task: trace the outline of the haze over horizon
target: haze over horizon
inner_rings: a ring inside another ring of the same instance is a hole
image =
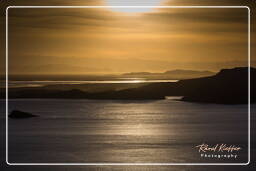
[[[248,12],[246,8],[232,9],[153,9],[138,8],[134,12],[134,9],[113,9],[109,8],[99,9],[11,9],[9,11],[9,74],[106,74],[136,72],[163,72],[176,69],[199,70],[207,70],[216,72],[223,68],[229,68],[243,66],[247,66],[248,49],[247,40],[248,22],[247,18]],[[153,0],[154,5],[175,5],[177,1]],[[99,5],[116,5],[115,1],[97,1]],[[256,62],[252,59],[252,66],[256,66]]]

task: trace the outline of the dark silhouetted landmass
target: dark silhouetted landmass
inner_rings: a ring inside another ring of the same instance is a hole
[[[54,98],[59,99],[57,98],[68,99],[128,99],[132,100],[153,99],[162,99],[166,96],[159,95],[157,92],[149,93],[147,91],[143,91],[143,89],[130,89],[118,91],[110,91],[95,93],[90,93],[82,91],[77,89],[67,90],[61,91],[63,90],[51,90],[40,88],[36,88],[38,89],[27,89],[20,91],[10,91],[9,94],[9,98]]]
[[[248,68],[240,67],[241,68],[227,69],[222,70],[214,76],[200,79],[195,79],[179,81],[183,86],[190,87],[191,90],[187,92],[184,96],[182,100],[186,101],[199,102],[217,103],[230,104],[244,104],[248,103]],[[250,69],[251,73],[251,102],[255,102],[256,100],[255,85],[256,87],[256,71],[255,67]]]
[[[151,92],[151,91],[158,92],[159,95],[166,96],[183,96],[182,100],[192,102],[214,103],[225,104],[244,104],[248,103],[248,67],[239,67],[241,68],[225,69],[221,70],[220,72],[213,76],[208,77],[191,79],[181,80],[175,83],[159,83],[151,84],[140,88],[144,90],[144,91]],[[251,102],[254,103],[256,102],[256,94],[255,90],[256,84],[256,71],[255,67],[250,69],[251,77],[251,93],[250,91],[251,98]]]
[[[91,83],[89,84],[72,84],[74,85],[66,84],[61,84],[47,85],[43,87],[46,89],[65,90],[78,89],[85,92],[94,93],[110,91],[117,91],[127,89],[136,88],[144,86],[150,83],[131,83],[127,84],[123,83]]]
[[[127,99],[132,100],[159,99],[163,99],[167,96],[183,96],[182,100],[192,102],[214,103],[227,104],[244,104],[248,103],[248,67],[239,67],[241,68],[224,69],[215,75],[207,77],[182,80],[177,82],[153,83],[138,87],[120,90],[115,90],[100,92],[86,92],[79,89],[60,90],[56,89],[51,89],[43,87],[35,88],[13,88],[9,89],[9,98],[60,98],[83,99]],[[256,82],[255,78],[256,74],[256,68],[250,68],[251,74],[251,102],[255,104],[256,98],[256,94],[255,90]]]
[[[14,110],[9,114],[9,118],[16,119],[22,119],[34,117],[39,117],[37,115],[33,115],[33,114],[27,112],[23,112],[18,110]]]

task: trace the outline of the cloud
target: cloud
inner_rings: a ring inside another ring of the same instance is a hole
[[[202,9],[194,8],[184,9],[181,8],[177,9],[162,9],[157,11],[159,12],[151,13],[146,13],[143,15],[147,16],[152,19],[161,20],[159,21],[165,20],[170,22],[173,21],[180,21],[178,20],[190,22],[192,21],[197,22],[207,23],[211,22],[218,23],[238,23],[247,24],[248,18],[248,10],[245,8],[235,9],[237,8],[229,9],[224,8],[218,9],[214,8],[208,9]]]
[[[167,9],[157,10],[147,13],[136,15],[129,15],[121,13],[116,13],[109,10],[97,9],[10,9],[9,28],[9,54],[11,65],[13,65],[15,72],[25,71],[20,64],[23,63],[26,67],[31,66],[30,72],[36,71],[37,67],[45,69],[50,66],[56,65],[60,72],[72,71],[77,72],[102,71],[101,68],[107,72],[128,72],[133,69],[134,71],[155,70],[155,71],[176,68],[189,68],[202,67],[216,69],[228,66],[243,65],[247,54],[247,9]],[[50,1],[45,0],[41,1],[8,1],[9,5],[95,5],[99,4],[104,5],[104,1],[65,1],[58,0]],[[193,5],[202,4],[204,1],[183,1],[171,0],[166,4],[173,5],[184,5],[188,4]],[[1,41],[4,41],[5,37],[4,32],[1,32]],[[203,5],[213,4],[211,1],[206,0]],[[224,0],[223,3],[213,2],[216,4],[224,4],[228,1]],[[4,29],[4,22],[1,22],[1,28]],[[4,21],[4,12],[2,15],[2,21]],[[4,49],[1,50],[4,57]],[[1,62],[5,59],[1,57]]]

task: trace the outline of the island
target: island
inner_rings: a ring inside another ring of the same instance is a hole
[[[30,113],[17,110],[13,110],[9,115],[9,118],[16,119],[23,119],[28,118],[37,117],[39,116]]]

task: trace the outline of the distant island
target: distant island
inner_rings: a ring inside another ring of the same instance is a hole
[[[37,117],[39,116],[30,113],[17,110],[13,110],[8,116],[9,118],[16,119],[23,119],[28,118]]]
[[[122,76],[127,77],[141,77],[146,78],[165,79],[163,78],[168,79],[183,79],[196,78],[210,76],[214,75],[216,73],[209,71],[205,71],[187,70],[178,69],[176,70],[172,70],[161,73],[142,72],[136,72],[126,73],[122,74]]]
[[[178,69],[174,70],[170,70],[163,72],[156,73],[148,72],[133,72],[118,74],[108,74],[100,75],[94,74],[72,75],[53,75],[55,74],[49,75],[9,75],[9,79],[11,80],[22,81],[38,81],[42,80],[42,81],[46,80],[59,81],[71,81],[69,80],[76,81],[91,81],[96,80],[94,81],[115,80],[122,80],[125,78],[129,79],[136,78],[141,78],[147,80],[162,80],[160,79],[169,80],[177,80],[195,78],[210,76],[211,76],[217,73],[210,71],[191,70]],[[5,75],[0,75],[0,80],[5,80]]]
[[[144,85],[138,87],[130,88],[119,90],[114,90],[99,92],[87,92],[80,89],[71,89],[67,90],[51,89],[45,87],[25,88],[9,88],[9,98],[58,98],[81,99],[124,99],[135,100],[158,99],[163,99],[167,96],[184,96],[181,100],[191,102],[213,103],[226,104],[244,104],[248,103],[248,67],[238,67],[240,68],[227,69],[223,69],[215,75],[199,78],[187,79],[181,80],[177,82],[157,83],[152,83]],[[251,102],[254,103],[256,102],[256,92],[254,87],[256,86],[256,68],[250,68],[251,78]],[[4,98],[2,93],[2,98]]]

